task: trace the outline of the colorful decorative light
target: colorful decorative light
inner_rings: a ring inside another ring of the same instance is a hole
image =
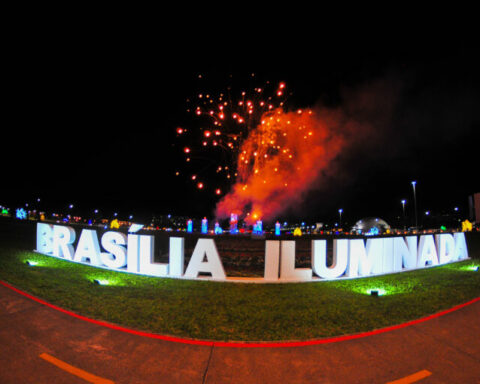
[[[222,234],[223,232],[223,231],[218,222],[215,223],[214,233],[217,234]]]
[[[205,217],[203,220],[202,218],[201,228],[201,232],[202,234],[206,234],[208,231],[208,221]]]
[[[258,220],[254,225],[252,230],[253,234],[260,235],[263,233],[263,225],[261,220]]]
[[[237,214],[232,213],[230,217],[230,233],[233,234],[237,234],[238,232],[238,218]]]
[[[280,236],[280,230],[281,226],[279,222],[276,222],[275,227],[275,234],[276,236]]]
[[[190,218],[187,222],[187,231],[188,233],[192,233],[193,231],[193,222]]]
[[[22,208],[18,208],[16,211],[16,218],[23,220],[27,218],[27,212]]]

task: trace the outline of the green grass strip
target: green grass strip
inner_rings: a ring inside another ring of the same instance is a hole
[[[145,331],[182,337],[216,340],[256,341],[303,340],[363,332],[413,320],[451,307],[480,296],[480,272],[475,272],[473,267],[480,266],[480,261],[475,259],[427,269],[361,279],[308,283],[270,284],[246,284],[168,279],[129,274],[105,270],[13,248],[0,248],[0,279],[16,286],[53,304],[89,317]],[[381,296],[376,298],[369,295],[370,289],[380,289]],[[93,284],[94,279],[102,280],[106,285]],[[27,260],[36,265],[29,266]]]

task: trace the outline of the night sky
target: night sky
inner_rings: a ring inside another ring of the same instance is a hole
[[[291,93],[287,106],[293,109],[320,106],[341,111],[374,127],[374,134],[356,134],[348,151],[340,155],[322,185],[314,185],[302,202],[284,214],[281,218],[328,222],[337,221],[339,208],[343,208],[345,221],[352,223],[365,216],[377,216],[390,220],[402,213],[401,200],[407,198],[407,214],[412,217],[413,201],[411,181],[416,180],[419,211],[449,211],[456,207],[467,216],[467,196],[480,191],[478,172],[479,90],[479,61],[475,57],[477,47],[467,41],[425,38],[372,43],[361,40],[283,45],[218,51],[164,43],[115,41],[107,39],[86,39],[81,35],[46,39],[30,35],[24,39],[21,48],[14,48],[9,60],[2,132],[2,176],[0,204],[14,207],[41,198],[42,208],[63,210],[72,202],[81,214],[98,208],[107,215],[111,212],[142,217],[152,214],[169,214],[199,217],[212,215],[218,197],[206,191],[200,191],[187,179],[175,176],[175,171],[182,168],[183,154],[175,132],[178,126],[194,129],[195,123],[186,111],[186,100],[206,87],[220,90],[234,81],[237,87],[252,85],[251,73],[255,73],[255,81],[286,82]]]

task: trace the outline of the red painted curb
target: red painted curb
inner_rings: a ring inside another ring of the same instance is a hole
[[[186,344],[197,345],[221,347],[248,348],[263,348],[295,347],[304,346],[326,344],[362,338],[392,331],[410,326],[443,316],[479,301],[480,301],[480,296],[468,302],[453,307],[444,311],[411,321],[397,325],[357,334],[332,337],[328,338],[302,341],[270,342],[235,342],[213,341],[189,339],[165,335],[156,334],[130,329],[113,324],[89,318],[64,309],[49,303],[25,292],[1,280],[0,284],[16,292],[21,295],[55,310],[87,322],[123,332],[145,337]]]

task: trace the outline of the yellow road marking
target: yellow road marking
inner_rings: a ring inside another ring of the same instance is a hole
[[[408,384],[416,382],[431,375],[432,373],[427,370],[423,370],[418,372],[400,379],[386,383],[389,384]]]
[[[96,384],[114,384],[113,381],[96,376],[81,369],[77,368],[62,361],[46,353],[42,353],[39,357],[50,363],[67,372],[83,379],[91,383]]]

